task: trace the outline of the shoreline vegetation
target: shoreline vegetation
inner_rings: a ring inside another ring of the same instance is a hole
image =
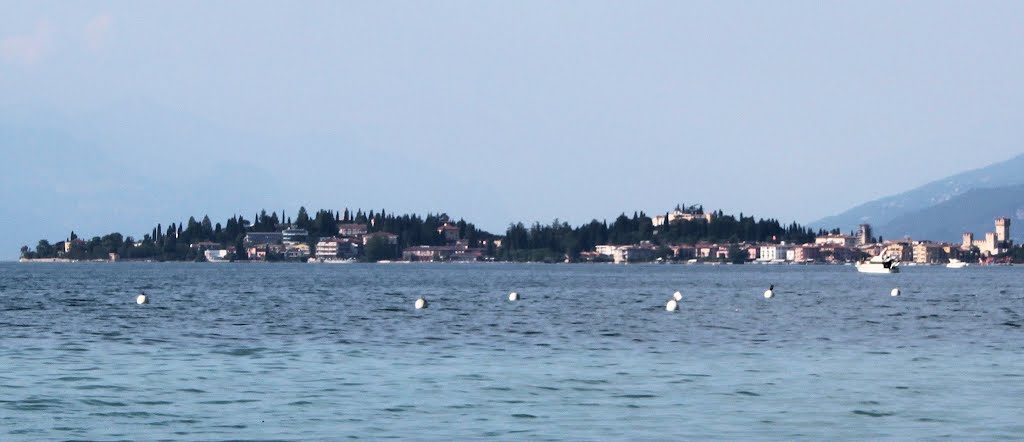
[[[503,235],[489,233],[462,219],[454,220],[446,214],[394,214],[383,211],[318,210],[312,216],[303,206],[293,217],[263,210],[249,219],[237,214],[222,223],[213,223],[208,216],[166,226],[159,224],[140,238],[115,232],[85,240],[72,231],[65,240],[52,243],[42,238],[34,248],[21,247],[20,262],[136,261],[141,262],[400,262],[532,262],[555,263],[593,262],[722,263],[848,263],[889,250],[882,238],[861,238],[857,246],[854,235],[841,235],[839,229],[814,231],[795,222],[785,225],[774,219],[759,219],[744,215],[727,215],[721,211],[705,212],[702,206],[677,205],[673,211],[651,217],[640,210],[629,216],[624,212],[611,222],[594,220],[574,227],[557,219],[549,224],[510,223]],[[1023,262],[1024,254],[1018,245],[1002,256],[1002,262]],[[973,261],[980,260],[975,250],[967,250],[954,257]],[[869,244],[883,247],[874,249],[863,247]]]

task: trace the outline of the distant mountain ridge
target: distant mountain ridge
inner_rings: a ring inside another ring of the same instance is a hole
[[[1019,186],[1024,184],[1024,153],[1010,159],[981,168],[964,172],[926,184],[911,190],[865,203],[838,214],[810,223],[813,228],[839,228],[844,231],[854,230],[861,223],[871,223],[876,234],[893,237],[909,236],[922,239],[953,240],[957,237],[948,237],[951,231],[962,227],[946,226],[953,220],[934,218],[934,212],[919,213],[927,209],[942,205],[939,211],[952,210],[957,207],[967,210],[974,206],[983,207],[987,209],[973,212],[980,219],[976,221],[961,219],[955,222],[964,227],[979,224],[982,217],[988,217],[986,231],[992,230],[992,217],[986,213],[990,211],[1016,219],[1016,211],[1020,206],[1015,192],[1024,192]],[[1005,188],[1004,191],[972,193],[973,190]],[[985,201],[969,202],[970,198],[979,198]],[[942,233],[942,237],[932,237],[928,236]]]
[[[961,242],[963,232],[973,232],[976,238],[983,238],[985,233],[994,231],[994,220],[998,217],[1007,217],[1011,219],[1010,238],[1020,244],[1024,238],[1024,185],[992,188],[983,188],[973,189],[949,200],[927,208],[900,216],[874,230],[886,238],[893,239],[909,236],[915,239],[926,239],[940,241]]]

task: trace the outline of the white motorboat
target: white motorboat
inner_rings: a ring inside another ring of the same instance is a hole
[[[957,259],[950,259],[948,264],[947,262],[946,267],[949,268],[955,268],[953,269],[962,268],[968,266],[968,263],[966,262],[961,261]]]
[[[886,256],[874,256],[870,260],[857,262],[855,266],[858,272],[867,273],[899,273],[899,261],[894,258]]]
[[[227,250],[219,249],[204,250],[204,256],[207,262],[214,263],[222,263],[231,262],[230,254]]]

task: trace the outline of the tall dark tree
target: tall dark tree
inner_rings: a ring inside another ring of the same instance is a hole
[[[387,259],[392,259],[395,254],[395,250],[393,246],[387,242],[387,240],[378,236],[368,239],[365,249],[365,259],[370,262],[375,262]]]
[[[307,211],[304,206],[300,208],[296,217],[295,224],[297,228],[309,230],[311,229],[311,222]]]

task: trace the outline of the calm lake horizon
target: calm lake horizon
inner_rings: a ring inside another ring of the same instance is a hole
[[[571,440],[674,439],[1019,439],[1024,430],[1024,267],[908,267],[893,275],[862,275],[850,266],[671,265],[421,264],[265,265],[188,263],[2,263],[0,272],[0,440],[317,440],[346,438]],[[678,312],[665,312],[665,303],[677,289],[684,295]],[[431,301],[428,309],[416,310],[412,304],[420,295]],[[152,298],[148,306],[134,303],[140,291]],[[761,294],[773,283],[776,297],[766,300]],[[520,292],[522,300],[508,301],[510,291]]]

